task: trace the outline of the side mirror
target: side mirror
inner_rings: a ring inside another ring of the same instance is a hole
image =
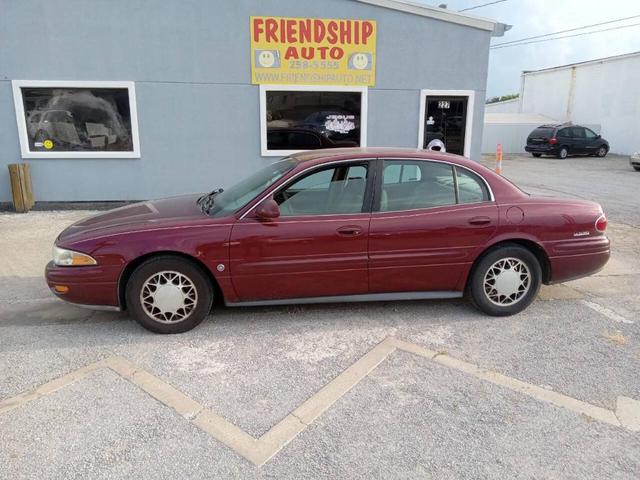
[[[269,197],[259,204],[256,209],[255,214],[257,219],[263,221],[270,221],[275,219],[280,216],[280,211],[279,207],[277,203],[273,198],[274,197]]]
[[[602,136],[598,134],[597,136],[596,134],[596,139],[600,139],[601,137]]]

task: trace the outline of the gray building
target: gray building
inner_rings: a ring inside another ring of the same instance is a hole
[[[490,38],[504,26],[491,21],[451,11],[397,0],[248,0],[136,1],[120,0],[0,0],[0,202],[11,201],[7,163],[30,162],[36,201],[89,201],[142,199],[202,191],[226,185],[289,152],[302,149],[353,145],[423,147],[444,144],[446,150],[479,159],[481,147],[484,106]]]

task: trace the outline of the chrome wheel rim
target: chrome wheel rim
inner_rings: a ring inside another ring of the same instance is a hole
[[[563,159],[567,157],[568,155],[568,151],[566,149],[562,149],[560,152],[561,159],[562,157]]]
[[[516,258],[509,257],[498,260],[489,268],[485,274],[483,282],[483,288],[486,296],[491,303],[500,306],[509,306],[518,303],[526,294],[529,291],[531,283],[531,275],[528,267],[524,262]]]
[[[197,304],[198,299],[196,287],[191,280],[183,274],[175,271],[161,271],[150,276],[143,284],[140,295],[140,302],[146,314],[160,323],[176,323],[184,320],[192,314]]]
[[[603,147],[602,146],[599,150],[598,155],[601,157],[605,156],[606,152],[606,149]]]

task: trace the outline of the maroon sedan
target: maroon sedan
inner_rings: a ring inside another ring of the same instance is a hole
[[[54,259],[46,268],[46,279],[53,292],[63,300],[95,308],[128,309],[141,325],[158,333],[178,333],[196,327],[209,313],[215,299],[229,306],[275,305],[327,302],[452,298],[466,294],[479,309],[491,315],[510,315],[525,309],[534,299],[542,282],[548,284],[590,275],[603,267],[610,256],[609,242],[604,232],[607,222],[599,204],[581,200],[531,197],[502,177],[472,160],[440,152],[396,149],[331,149],[297,154],[267,166],[229,188],[200,196],[186,196],[138,203],[92,217],[68,227],[55,242]]]

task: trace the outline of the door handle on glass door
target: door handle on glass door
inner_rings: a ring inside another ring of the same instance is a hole
[[[338,234],[345,236],[356,236],[361,234],[361,228],[357,226],[344,226],[337,229]]]
[[[476,216],[478,217],[473,217],[468,220],[468,223],[472,225],[486,225],[492,222],[490,217],[482,216]]]

